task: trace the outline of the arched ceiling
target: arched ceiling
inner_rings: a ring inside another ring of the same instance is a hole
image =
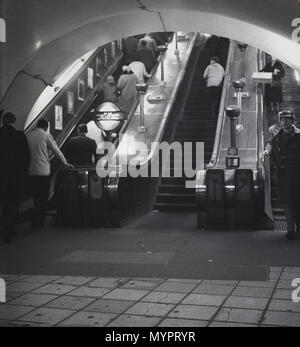
[[[66,64],[95,46],[118,38],[146,31],[163,31],[163,27],[156,12],[151,13],[139,9],[139,2],[135,0],[37,0],[2,0],[3,4],[2,15],[6,21],[7,27],[7,42],[1,44],[1,50],[5,73],[3,77],[3,89],[8,84],[14,74],[36,56],[40,54],[37,64],[32,65],[40,70],[40,64],[46,63],[45,56],[52,58],[50,50],[56,48],[66,53]],[[300,61],[299,56],[284,58],[291,53],[300,54],[299,45],[291,42],[292,26],[292,20],[299,14],[300,4],[299,0],[236,0],[144,0],[140,1],[149,9],[160,12],[167,30],[202,31],[232,37],[263,49],[275,55],[281,60],[285,60],[291,65],[298,67]],[[283,41],[285,38],[289,44],[291,52],[280,50],[276,40]],[[52,69],[60,69],[57,61]],[[82,52],[73,56],[78,49]],[[64,44],[61,47],[59,41]]]
[[[299,12],[300,6],[299,0],[165,0],[62,0],[0,0],[2,4],[0,15],[6,22],[7,38],[6,43],[0,43],[0,51],[2,59],[1,90],[2,94],[19,70],[23,69],[34,74],[41,74],[46,80],[50,81],[67,66],[88,51],[110,41],[135,34],[147,32],[163,31],[164,27],[169,31],[205,32],[227,37],[244,42],[268,52],[296,69],[300,70],[300,45],[292,41],[292,22]],[[143,3],[151,12],[141,9],[139,3]],[[160,11],[162,22],[157,11]]]

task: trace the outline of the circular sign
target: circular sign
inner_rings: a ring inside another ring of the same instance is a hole
[[[125,114],[121,111],[120,107],[116,104],[111,102],[105,102],[100,105],[97,108],[95,112],[95,121],[98,126],[103,130],[109,132],[109,131],[113,131],[119,128],[123,122],[125,118]]]

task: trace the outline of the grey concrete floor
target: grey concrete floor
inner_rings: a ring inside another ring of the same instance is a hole
[[[17,239],[10,245],[0,245],[0,278],[5,279],[7,287],[7,304],[0,304],[0,325],[27,326],[85,325],[92,326],[161,326],[169,327],[198,326],[300,326],[300,303],[292,302],[292,281],[300,276],[300,236],[293,242],[286,241],[284,233],[275,231],[247,231],[209,230],[201,231],[196,229],[196,215],[187,213],[152,213],[119,229],[105,229],[55,228],[50,219],[44,229],[33,233],[27,224],[19,225]]]

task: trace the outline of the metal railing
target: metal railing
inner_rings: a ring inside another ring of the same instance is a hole
[[[222,135],[225,121],[224,112],[225,114],[225,104],[228,98],[228,94],[230,89],[231,77],[231,64],[234,52],[235,43],[231,39],[228,52],[228,56],[226,65],[224,82],[223,83],[223,88],[222,93],[219,110],[217,125],[215,136],[213,151],[210,161],[206,168],[212,168],[216,166],[220,158],[221,135]]]
[[[258,144],[257,149],[257,168],[260,180],[261,180],[261,190],[263,188],[264,212],[268,218],[272,221],[274,220],[273,211],[271,201],[271,176],[269,155],[264,156],[265,138],[264,134],[265,130],[264,123],[265,116],[264,99],[264,95],[263,88],[262,84],[258,84],[257,89],[258,102],[257,133]],[[265,57],[263,51],[257,50],[257,62],[258,70],[261,70],[263,68],[265,61]]]
[[[120,50],[117,55],[113,57],[111,53],[107,58],[108,62],[110,60],[112,64],[104,66],[105,70],[101,75],[102,76],[97,76],[99,79],[94,88],[90,90],[88,95],[86,96],[84,100],[77,108],[71,118],[67,123],[63,130],[58,134],[53,134],[57,143],[61,147],[73,131],[80,120],[84,115],[92,103],[95,99],[94,90],[103,84],[108,75],[112,74],[119,65],[123,56],[122,52]],[[107,53],[107,46],[110,44],[103,46],[99,47],[86,61],[80,69],[75,73],[61,90],[49,102],[45,107],[39,114],[25,129],[25,133],[27,133],[34,129],[39,119],[46,118],[53,124],[53,106],[57,102],[59,105],[59,102],[67,93],[74,85],[79,77],[86,71],[89,66],[100,54],[105,49]],[[63,117],[67,116],[64,113]]]

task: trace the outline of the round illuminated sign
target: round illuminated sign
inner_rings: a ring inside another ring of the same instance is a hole
[[[95,119],[96,123],[102,130],[107,131],[113,131],[120,127],[125,118],[125,114],[121,111],[120,107],[116,104],[111,102],[105,102],[98,106],[95,112]]]

